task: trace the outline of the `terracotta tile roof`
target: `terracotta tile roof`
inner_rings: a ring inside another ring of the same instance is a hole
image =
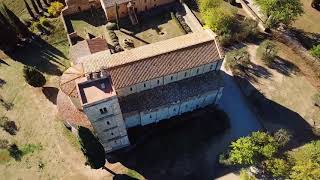
[[[215,42],[215,36],[213,32],[209,30],[202,31],[193,33],[144,46],[139,47],[126,51],[110,55],[101,52],[88,56],[82,58],[85,73],[98,71],[103,67],[108,69],[111,75],[115,89],[117,89],[155,78],[171,74],[209,63],[222,58],[219,54],[219,51]]]
[[[77,64],[79,65],[75,65],[67,69],[63,74],[60,79],[60,88],[63,92],[69,96],[74,97],[78,97],[78,95],[76,87],[76,80],[81,78],[84,77],[84,73],[81,64]]]
[[[77,108],[68,95],[67,95],[61,91],[60,90],[57,96],[57,106],[60,117],[65,121],[73,125],[86,127],[90,129],[92,129],[91,123],[90,122],[87,117],[82,111]],[[80,100],[76,98],[76,99],[73,100],[78,101]]]
[[[70,54],[69,52],[70,57],[74,64],[78,64],[82,62],[81,61],[80,58],[86,56],[99,52],[103,51],[107,51],[103,53],[107,53],[108,47],[106,40],[99,37],[97,37],[93,39],[89,39],[81,41],[74,45],[70,47]]]
[[[157,87],[152,89],[129,95],[124,97],[120,97],[119,101],[122,113],[129,113],[135,111],[140,111],[151,110],[160,106],[175,103],[179,101],[183,101],[189,98],[204,94],[209,91],[218,90],[218,88],[222,87],[223,82],[220,74],[215,72],[209,72],[204,74],[193,77],[172,83],[162,86]]]

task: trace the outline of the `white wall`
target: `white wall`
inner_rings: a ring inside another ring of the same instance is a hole
[[[128,128],[140,125],[144,126],[152,123],[156,123],[162,120],[171,118],[171,117],[175,116],[201,108],[211,104],[216,104],[222,95],[223,87],[222,87],[217,90],[211,91],[201,96],[198,96],[190,98],[182,102],[179,102],[174,104],[162,106],[151,110],[144,111],[139,113],[135,112],[131,113],[125,113],[124,117],[127,129]]]

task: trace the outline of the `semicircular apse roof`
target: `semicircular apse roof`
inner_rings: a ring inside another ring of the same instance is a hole
[[[76,85],[76,83],[75,81],[80,78],[84,77],[84,72],[83,68],[81,64],[77,64],[67,69],[63,74],[60,79],[60,89],[67,95],[71,97],[77,98],[78,96]]]

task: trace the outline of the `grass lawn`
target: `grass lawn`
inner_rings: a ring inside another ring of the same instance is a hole
[[[320,33],[320,12],[315,9],[311,7],[311,1],[313,0],[301,0],[301,1],[303,4],[304,14],[300,17],[294,22],[293,26],[299,29],[301,29],[305,31],[305,32],[314,33]]]
[[[102,9],[98,9],[94,11],[87,10],[89,11],[84,11],[80,13],[71,15],[66,17],[66,21],[71,21],[71,23],[75,32],[77,32],[79,36],[85,39],[86,37],[86,33],[90,33],[96,36],[104,36],[105,34],[105,29],[104,25],[106,24],[106,19],[104,15],[104,13]]]
[[[272,68],[268,67],[259,59],[255,57],[255,53],[256,45],[250,45],[249,48],[255,64],[260,66],[259,69],[270,75],[266,77],[257,77],[257,81],[253,82],[253,86],[261,96],[255,96],[259,98],[248,97],[257,108],[263,120],[264,124],[269,131],[272,131],[281,128],[286,128],[294,131],[295,136],[294,140],[303,141],[314,136],[309,128],[315,124],[320,125],[320,112],[319,108],[313,105],[312,96],[318,91],[317,87],[319,87],[320,81],[310,67],[304,61],[301,57],[296,54],[287,46],[281,43],[275,42],[279,50],[278,59]]]
[[[131,25],[128,19],[123,19],[120,24],[120,31],[116,31],[117,36],[119,37],[119,41],[123,48],[124,39],[130,38],[129,39],[133,40],[135,47],[139,47],[140,46],[157,42],[183,35],[186,33],[181,29],[179,25],[171,16],[169,11],[162,11],[161,14],[154,15],[150,16],[138,16],[140,24],[136,26]]]

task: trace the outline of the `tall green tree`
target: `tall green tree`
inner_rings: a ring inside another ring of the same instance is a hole
[[[24,0],[25,5],[28,12],[30,16],[34,19],[35,19],[35,16],[32,10],[29,5],[26,1],[27,0]]]
[[[43,8],[42,4],[40,0],[36,0],[36,2],[39,8],[43,10],[44,10],[44,6]]]
[[[261,10],[267,18],[267,22],[266,22],[269,27],[275,27],[279,25],[281,23],[287,25],[289,25],[301,15],[303,14],[303,6],[300,0],[254,0],[255,3],[259,6]]]
[[[10,51],[15,47],[18,42],[18,38],[16,33],[11,29],[9,24],[6,19],[0,11],[0,49],[4,51],[5,52]]]
[[[0,6],[0,11],[4,16],[6,18],[10,25],[17,34],[21,37],[28,37],[30,34],[28,29],[14,13],[3,3]]]

